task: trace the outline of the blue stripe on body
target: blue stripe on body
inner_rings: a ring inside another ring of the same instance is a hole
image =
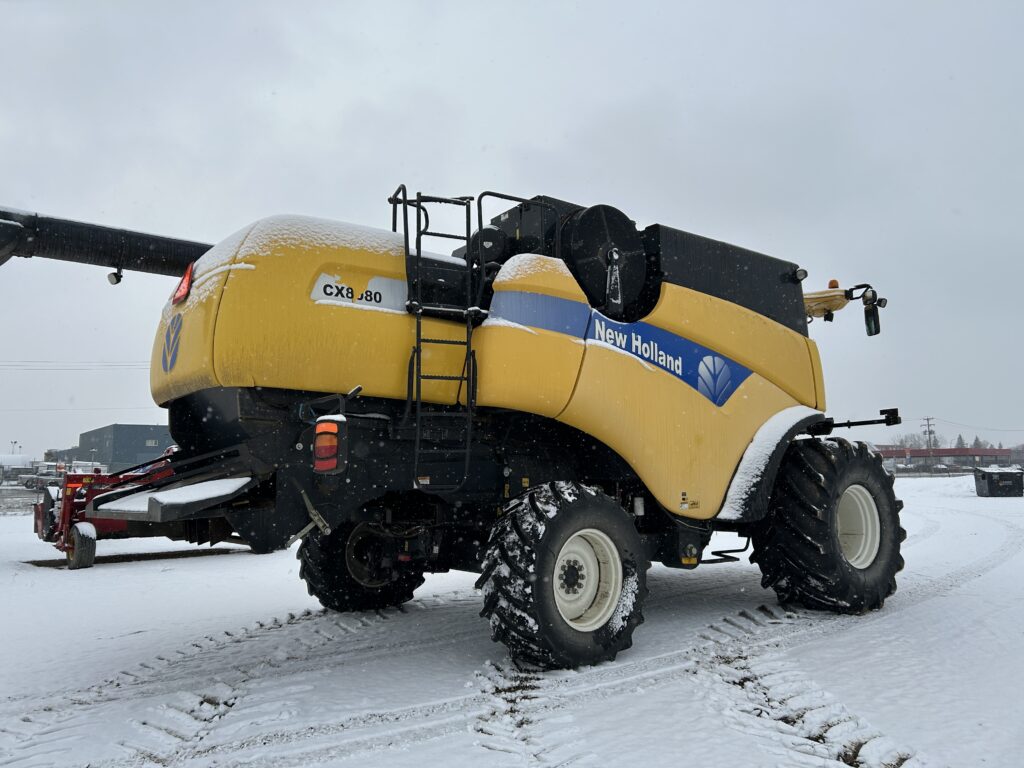
[[[553,296],[521,291],[496,291],[491,302],[490,315],[528,326],[565,334],[581,338],[585,336],[590,318],[591,308],[586,304]]]
[[[495,292],[490,311],[491,316],[528,326],[561,333],[602,343],[616,348],[648,364],[659,368],[691,386],[717,406],[723,406],[751,373],[750,369],[710,349],[664,329],[644,322],[622,323],[610,319],[583,303],[531,292],[501,291]]]

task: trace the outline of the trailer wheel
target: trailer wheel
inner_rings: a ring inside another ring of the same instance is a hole
[[[893,490],[894,478],[883,468],[880,455],[863,442],[851,443],[843,439],[794,441],[788,448],[773,489],[767,518],[752,533],[754,551],[750,560],[760,565],[763,587],[773,587],[782,603],[797,602],[811,609],[856,614],[880,608],[887,597],[896,591],[896,575],[904,566],[899,544],[907,537],[898,520],[902,502],[896,499]]]
[[[649,565],[635,527],[629,516],[613,499],[588,487],[565,481],[534,487],[505,506],[505,513],[492,529],[478,587],[482,588],[485,602],[481,615],[489,619],[492,639],[505,644],[514,660],[545,668],[570,668],[612,660],[619,652],[630,647],[634,630],[643,621],[642,604],[647,594],[646,575]]]
[[[96,536],[94,526],[88,523],[76,523],[72,528],[69,535],[65,552],[69,570],[93,567],[96,551]]]
[[[400,605],[412,599],[414,590],[424,583],[422,571],[398,570],[386,577],[371,574],[365,558],[368,553],[364,548],[366,525],[356,524],[339,527],[326,537],[317,531],[305,537],[297,553],[300,564],[300,577],[305,581],[308,593],[318,599],[325,608],[339,612],[373,610]]]

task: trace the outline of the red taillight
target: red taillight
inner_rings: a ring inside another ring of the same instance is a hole
[[[194,263],[189,264],[177,287],[172,296],[171,303],[175,305],[180,303],[188,297],[191,287]]]
[[[314,471],[322,473],[336,473],[344,470],[347,463],[347,457],[343,455],[344,451],[342,441],[344,421],[344,416],[323,417],[317,421],[313,446]]]
[[[338,440],[336,434],[325,434],[317,435],[314,446],[314,457],[318,459],[324,459],[333,458],[337,456]]]

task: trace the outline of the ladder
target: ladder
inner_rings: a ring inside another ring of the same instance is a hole
[[[405,185],[400,185],[388,200],[392,207],[392,231],[397,232],[401,206],[408,289],[407,310],[416,318],[416,335],[409,362],[406,409],[402,425],[413,432],[413,488],[436,494],[454,493],[463,487],[470,473],[474,405],[476,399],[477,369],[472,340],[474,325],[487,314],[475,305],[477,296],[475,275],[482,274],[470,250],[473,197],[448,198],[418,194],[410,200]],[[424,301],[423,258],[422,241],[425,236],[460,241],[465,247],[466,258],[461,273],[463,284],[458,303]],[[448,205],[462,207],[465,212],[465,234],[430,230],[428,205]],[[452,408],[423,410],[423,384],[431,381],[459,382],[456,398]],[[458,370],[424,370],[424,349],[433,345],[462,347],[464,352]],[[465,332],[461,338],[447,339],[424,336],[423,317],[460,321]],[[428,471],[429,465],[455,467],[454,471],[445,471],[441,482],[434,482]],[[409,207],[416,210],[415,240],[410,244]]]

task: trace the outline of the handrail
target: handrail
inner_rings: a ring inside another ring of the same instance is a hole
[[[550,210],[553,214],[556,224],[554,238],[554,246],[555,258],[561,259],[561,236],[558,210],[551,204],[544,202],[491,191],[484,191],[477,196],[477,221],[478,225],[477,232],[481,232],[484,226],[483,211],[483,198],[488,197],[537,206]],[[478,307],[482,302],[486,283],[482,253],[481,251],[479,268],[481,275],[476,300]]]

